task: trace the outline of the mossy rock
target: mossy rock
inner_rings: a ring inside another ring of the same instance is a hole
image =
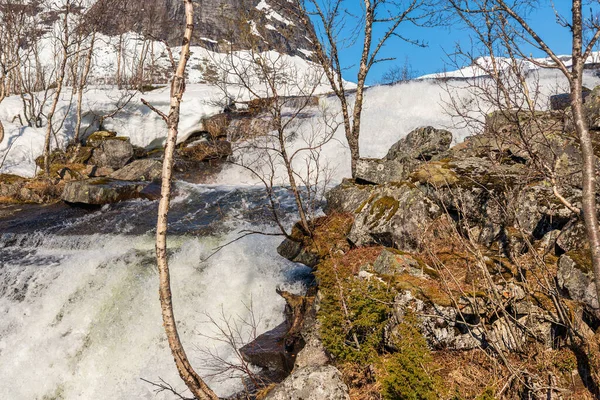
[[[12,174],[0,174],[0,184],[13,184],[21,182],[26,182],[30,179],[27,178]]]
[[[566,255],[575,263],[574,266],[579,270],[586,274],[590,274],[593,273],[593,268],[591,256],[591,250],[588,248],[579,249],[567,252]]]
[[[57,163],[67,163],[67,155],[63,150],[59,149],[53,149],[48,156],[50,165]],[[39,169],[44,170],[44,165],[45,167],[44,160],[44,155],[42,154],[35,159],[35,162]]]
[[[86,140],[87,141],[98,141],[105,140],[109,138],[113,138],[117,136],[117,133],[112,131],[103,130],[101,131],[97,131],[91,134]]]
[[[411,174],[410,179],[414,182],[418,182],[422,184],[428,184],[435,187],[450,185],[455,184],[459,180],[456,172],[449,168],[449,164],[446,162],[428,162],[420,166]]]

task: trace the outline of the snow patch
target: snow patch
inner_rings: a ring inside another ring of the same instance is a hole
[[[261,11],[265,12],[267,18],[270,19],[274,19],[279,21],[287,25],[291,25],[294,26],[295,24],[291,21],[287,19],[280,14],[273,10],[270,5],[267,4],[265,0],[261,0],[257,6],[255,8]]]

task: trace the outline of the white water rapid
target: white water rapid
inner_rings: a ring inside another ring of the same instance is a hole
[[[111,399],[173,399],[173,394],[165,392],[155,394],[154,387],[139,378],[155,381],[163,380],[185,394],[186,390],[177,374],[163,331],[158,298],[158,280],[154,257],[153,227],[157,202],[138,200],[93,210],[72,209],[66,206],[36,207],[25,209],[10,220],[0,224],[0,398],[6,400],[45,399]],[[273,227],[265,225],[262,190],[180,184],[178,197],[174,200],[169,241],[174,305],[182,339],[191,360],[201,374],[207,374],[202,349],[209,349],[235,362],[232,349],[202,335],[212,335],[215,329],[207,322],[207,314],[218,320],[222,312],[226,317],[247,319],[251,302],[259,322],[259,333],[276,326],[283,320],[283,300],[274,292],[277,285],[295,292],[302,292],[307,276],[307,269],[286,261],[274,251],[281,237],[253,236],[236,242],[202,263],[215,246],[236,238],[238,230],[247,227],[272,231]],[[242,388],[240,380],[215,377],[208,382],[221,395],[229,395]]]

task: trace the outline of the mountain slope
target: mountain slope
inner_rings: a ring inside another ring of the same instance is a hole
[[[212,51],[223,52],[234,50],[254,49],[258,51],[275,50],[281,53],[306,57],[310,54],[310,42],[306,35],[306,31],[296,16],[297,11],[292,2],[285,0],[195,0],[195,25],[192,44],[205,47]],[[89,15],[92,21],[98,21],[102,33],[112,36],[131,31],[144,34],[165,41],[172,46],[180,44],[184,18],[183,2],[175,0],[99,0],[89,9]]]

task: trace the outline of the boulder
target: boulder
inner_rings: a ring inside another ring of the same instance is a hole
[[[296,369],[287,378],[265,396],[265,400],[349,400],[348,388],[342,379],[341,373],[333,365],[324,365],[326,366],[308,367]]]
[[[67,182],[64,188],[61,198],[64,202],[75,204],[99,205],[108,204],[140,197],[140,192],[149,184],[143,182],[125,181],[108,178],[93,178],[84,180]]]
[[[552,345],[552,328],[549,315],[539,308],[528,302],[523,302],[522,296],[515,296],[507,287],[506,296],[512,300],[512,305],[506,308],[511,315],[498,318],[492,322],[488,321],[485,329],[479,324],[497,309],[493,302],[481,297],[461,298],[458,303],[459,309],[451,306],[442,305],[416,298],[411,291],[401,291],[394,300],[394,315],[386,331],[386,346],[395,350],[398,325],[403,321],[404,315],[408,312],[414,313],[418,318],[420,330],[431,348],[438,350],[444,349],[455,350],[467,350],[477,348],[485,348],[491,346],[496,349],[513,351],[525,346],[528,339],[528,335],[525,330],[536,333],[536,337],[549,349]]]
[[[286,238],[277,248],[278,254],[287,259],[293,262],[300,263],[305,265],[311,268],[315,267],[320,261],[319,255],[311,252],[307,250],[307,249],[301,241],[296,241]]]
[[[86,144],[87,146],[96,147],[103,141],[107,139],[113,138],[117,136],[116,132],[112,131],[102,130],[100,130],[93,133],[89,136],[88,136],[86,140]]]
[[[114,172],[114,168],[104,167],[99,167],[95,165],[88,165],[87,164],[85,173],[90,177],[104,177],[108,176]]]
[[[408,273],[415,276],[425,277],[424,270],[430,268],[410,255],[399,251],[395,249],[389,249],[383,249],[373,264],[373,271],[379,274],[390,275],[395,275],[404,273]]]
[[[556,241],[557,246],[563,253],[581,250],[589,250],[589,243],[586,232],[584,222],[580,220],[568,223],[562,230]]]
[[[584,303],[588,308],[597,318],[600,317],[600,313],[593,273],[591,262],[591,254],[589,250],[585,251],[575,251],[564,254],[559,258],[557,275],[559,287],[566,292],[571,299]]]
[[[387,160],[402,159],[429,160],[433,157],[442,153],[448,150],[452,141],[452,133],[446,130],[439,129],[429,126],[418,128],[409,133],[407,136],[396,143],[391,147],[386,156]]]
[[[414,251],[421,248],[424,233],[433,220],[441,215],[441,209],[420,190],[407,182],[402,184],[388,184],[375,187],[368,198],[355,210],[356,217],[348,238],[355,246],[364,246],[372,244],[378,244],[399,249],[405,251]]]
[[[360,158],[356,165],[356,172],[355,177],[357,181],[364,182],[370,184],[383,184],[387,182],[399,182],[405,180],[413,169],[416,162],[402,161],[395,159],[390,160],[384,159],[374,159]]]
[[[372,187],[359,184],[347,179],[344,179],[341,184],[329,190],[325,194],[326,202],[325,213],[330,214],[335,212],[344,213],[353,212],[365,201],[369,198]]]
[[[269,372],[269,376],[277,380],[281,380],[292,371],[294,364],[294,352],[286,348],[286,339],[288,331],[290,327],[288,323],[284,322],[275,328],[260,335],[251,342],[239,349],[244,359],[248,362],[259,367],[266,368]]]
[[[570,93],[561,93],[559,94],[550,96],[550,110],[564,110],[570,107]],[[585,103],[588,97],[592,92],[589,88],[583,87],[582,90],[582,97]]]
[[[232,150],[231,143],[225,140],[211,141],[202,140],[191,143],[185,147],[181,148],[179,152],[184,157],[198,161],[207,161],[217,159],[222,159],[226,158],[232,154]]]
[[[160,160],[150,159],[140,159],[134,161],[120,169],[110,174],[110,178],[129,181],[150,181],[160,179],[162,175],[162,163]]]
[[[600,130],[600,86],[596,86],[586,98],[583,107],[587,122],[590,130]]]
[[[94,148],[91,159],[90,159],[89,163],[100,167],[106,167],[116,169],[122,168],[124,166],[133,158],[133,147],[128,137],[108,137],[101,139],[87,140]]]

